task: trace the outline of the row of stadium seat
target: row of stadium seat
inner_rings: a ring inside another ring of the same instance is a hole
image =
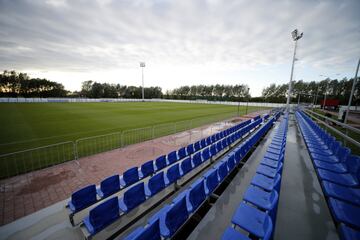
[[[201,177],[193,183],[192,183],[190,187],[179,194],[173,199],[171,204],[167,204],[150,218],[148,220],[148,224],[144,227],[140,227],[134,230],[134,231],[124,238],[124,240],[143,240],[151,239],[156,240],[172,238],[176,233],[191,216],[195,214],[198,209],[212,196],[212,194],[220,185],[234,170],[240,163],[245,156],[251,149],[264,135],[271,127],[275,119],[275,116],[267,122],[253,135],[248,139],[232,150],[228,155],[224,157]]]
[[[284,118],[272,139],[272,141],[267,150],[259,166],[256,171],[256,174],[253,178],[250,185],[244,194],[243,200],[238,207],[233,216],[232,221],[232,226],[227,228],[222,236],[222,240],[233,240],[237,239],[244,240],[250,240],[248,236],[237,230],[239,228],[253,236],[266,240],[272,238],[275,227],[277,208],[280,190],[282,168],[284,159],[288,120],[288,114],[286,114]]]
[[[359,156],[351,155],[350,149],[341,145],[334,137],[327,133],[305,114],[301,111],[296,111],[296,118],[311,158],[319,180],[326,198],[333,217],[338,226],[339,231],[342,239],[360,239],[360,160]]]
[[[229,145],[230,140],[227,136],[232,135],[231,139],[238,138],[239,135],[243,135],[249,131],[249,124],[253,121],[253,123],[261,121],[260,116],[257,116],[252,120],[250,119],[230,128],[213,135],[182,148],[177,151],[170,152],[168,155],[163,155],[154,160],[149,161],[143,164],[139,167],[133,167],[124,172],[121,176],[117,175],[111,176],[105,179],[100,183],[100,187],[98,188],[94,185],[87,186],[73,193],[67,207],[69,208],[70,212],[69,217],[72,224],[73,224],[73,215],[82,210],[134,184],[161,171],[165,168],[181,160],[193,155],[193,158],[196,163],[201,157],[202,149],[206,148],[209,150],[203,151],[203,155],[208,156],[209,152],[213,155],[223,150]],[[211,145],[209,149],[207,147]]]
[[[87,217],[83,221],[90,236],[94,235],[123,215],[126,214],[168,186],[180,179],[193,169],[197,168],[198,166],[216,156],[220,149],[216,149],[215,152],[211,151],[211,147],[208,147],[203,150],[188,158],[178,161],[167,169],[167,173],[161,172],[151,177],[147,183],[142,182],[130,187],[119,200],[117,197],[112,198],[92,209]],[[263,120],[259,119],[242,128],[233,134],[225,137],[225,147],[226,147],[238,140],[252,129],[258,126]],[[106,211],[106,209],[111,209],[111,211]]]

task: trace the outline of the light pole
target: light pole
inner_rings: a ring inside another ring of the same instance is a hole
[[[296,60],[296,56],[297,42],[301,37],[302,39],[303,33],[301,33],[299,34],[297,29],[296,29],[291,33],[292,35],[292,37],[295,42],[294,51],[292,62],[292,65],[290,78],[288,92],[287,103],[286,105],[289,112],[290,108],[289,110],[290,103],[290,99],[292,88],[292,81],[294,68],[294,64]]]
[[[140,62],[140,66],[142,70],[142,100],[144,103],[144,72],[145,62]]]
[[[351,92],[347,108],[345,117],[344,122],[346,125],[349,113],[349,110],[351,105],[352,99],[355,89],[355,88],[357,81],[357,77],[359,69],[360,61],[360,59],[359,59],[355,74],[355,78],[354,78]]]

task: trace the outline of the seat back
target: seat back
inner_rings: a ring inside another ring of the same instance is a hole
[[[194,146],[194,150],[197,151],[201,149],[200,142],[198,141],[196,142],[195,142],[193,146]]]
[[[195,154],[192,159],[193,161],[193,163],[195,167],[199,166],[202,162],[201,156],[201,152],[199,152]]]
[[[153,161],[151,160],[147,162],[145,162],[145,163],[141,165],[141,171],[143,175],[143,177],[146,177],[154,173],[154,168]]]
[[[89,216],[89,218],[90,222],[94,229],[94,233],[98,232],[99,231],[105,227],[119,217],[119,211],[118,198],[114,197],[102,203],[90,211]]]
[[[218,151],[222,151],[223,149],[222,142],[220,141],[221,142],[217,142],[216,145]]]
[[[345,147],[340,147],[337,153],[337,155],[340,160],[341,161],[345,161],[350,154],[351,150],[349,148]]]
[[[175,165],[170,167],[167,171],[167,177],[169,181],[169,184],[174,183],[178,178],[179,180],[180,176],[179,164],[177,164]]]
[[[151,193],[151,195],[153,195],[159,192],[165,188],[164,173],[165,172],[160,172],[149,179],[148,183],[148,187]]]
[[[232,154],[229,156],[228,157],[227,162],[229,170],[230,171],[232,171],[233,170],[235,166],[235,162],[234,155]]]
[[[198,208],[200,204],[204,201],[206,197],[204,185],[204,181],[203,180],[194,186],[193,185],[189,193],[189,200],[193,208],[193,211]]]
[[[203,161],[205,161],[209,159],[210,159],[210,153],[209,148],[205,148],[202,152],[202,157]]]
[[[169,164],[175,163],[178,159],[177,155],[177,151],[174,151],[170,152],[167,156],[167,157]]]
[[[184,146],[182,149],[181,147],[178,151],[178,153],[179,159],[185,158],[187,155],[186,149]]]
[[[166,214],[165,221],[165,223],[170,232],[170,236],[172,236],[181,226],[188,218],[188,214],[185,197],[182,198],[182,199],[176,202]]]
[[[206,184],[207,187],[210,193],[214,192],[213,191],[217,186],[219,182],[218,175],[218,171],[219,170],[216,169],[212,170],[209,174],[205,176]]]
[[[189,144],[186,148],[187,154],[189,154],[189,155],[193,153],[194,153],[194,148],[193,144]]]
[[[219,167],[218,170],[218,171],[220,182],[228,175],[228,169],[227,162],[222,163]]]
[[[96,186],[94,185],[90,185],[79,190],[72,194],[71,201],[75,208],[75,211],[78,211],[87,207],[91,205],[97,201],[96,194]]]
[[[192,170],[191,158],[189,156],[188,158],[182,161],[181,164],[181,169],[184,175]]]
[[[200,142],[201,147],[203,148],[207,146],[206,140],[204,139],[203,138]]]
[[[102,181],[100,184],[101,191],[103,192],[104,196],[105,197],[106,197],[120,190],[120,182],[119,175],[116,175],[109,177]]]
[[[139,168],[135,167],[129,169],[123,173],[123,179],[126,184],[126,186],[128,186],[138,181],[139,180],[138,169]]]
[[[217,154],[217,152],[218,152],[215,144],[210,147],[210,152],[212,156],[213,154],[213,156]]]
[[[163,155],[159,157],[155,160],[155,164],[157,168],[157,170],[160,170],[166,167],[167,165],[166,161],[166,157],[167,156]]]
[[[133,240],[161,240],[160,230],[159,219],[153,223],[145,228],[132,239]]]
[[[128,209],[128,211],[136,207],[142,203],[146,200],[144,188],[144,183],[142,182],[132,187],[124,193],[124,199],[123,197],[124,202]]]

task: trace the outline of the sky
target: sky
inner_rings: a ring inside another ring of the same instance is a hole
[[[62,83],[69,91],[80,90],[82,82],[87,80],[141,86],[141,72],[139,61],[147,62],[144,70],[145,86],[161,86],[163,91],[184,85],[205,84],[248,84],[252,96],[260,96],[263,88],[273,83],[281,84],[289,82],[294,44],[290,33],[296,28],[305,34],[299,41],[294,76],[294,80],[315,81],[324,79],[323,75],[333,78],[353,77],[360,52],[360,0],[279,0],[275,1],[261,0],[58,0],[0,0],[0,71],[7,69],[26,72],[32,77],[39,77]]]

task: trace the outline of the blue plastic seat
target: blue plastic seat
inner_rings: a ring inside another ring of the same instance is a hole
[[[96,194],[97,194],[95,185],[90,185],[88,186],[83,188],[77,191],[72,194],[71,199],[68,204],[71,211],[73,213],[80,211],[97,202],[97,199]]]
[[[155,220],[159,219],[160,221],[160,232],[162,237],[167,238],[171,238],[175,233],[184,223],[188,218],[189,216],[186,205],[186,201],[185,198],[183,198],[175,203],[174,205],[170,206],[166,206],[162,209],[160,210],[159,214],[155,214],[156,216],[151,219],[150,219],[149,223],[153,222]]]
[[[205,188],[204,185],[204,181],[202,180],[199,182],[191,185],[191,188],[188,195],[189,202],[191,203],[190,212],[194,212],[206,198]]]
[[[278,169],[277,169],[263,165],[260,164],[256,171],[256,173],[258,173],[271,178],[275,178],[276,174],[280,173],[282,168],[281,164]]]
[[[202,153],[202,157],[203,161],[205,161],[209,160],[211,156],[210,157],[210,153],[209,148],[207,148],[203,150]]]
[[[236,165],[235,164],[235,159],[234,155],[230,155],[229,157],[228,155],[228,159],[227,161],[229,172],[230,172],[234,169]]]
[[[144,183],[142,182],[132,187],[125,192],[123,198],[120,198],[119,201],[119,206],[121,210],[121,211],[126,213],[133,209],[142,203],[146,200],[145,193]]]
[[[147,162],[145,162],[145,163],[141,165],[139,172],[139,175],[140,179],[144,178],[153,174],[154,172],[154,165],[152,160],[151,160]]]
[[[186,151],[186,149],[187,148],[183,147],[179,149],[178,152],[178,159],[182,159],[186,157],[188,155]]]
[[[119,175],[116,175],[109,177],[104,180],[100,183],[100,189],[97,189],[97,192],[100,198],[104,198],[109,196],[119,191],[120,189],[120,180]]]
[[[275,208],[278,202],[279,197],[277,192],[275,190],[271,192],[268,192],[256,187],[250,185],[245,192],[243,200],[252,204],[263,210],[265,210],[269,211]]]
[[[177,151],[173,151],[171,152],[167,155],[167,159],[169,164],[173,164],[174,163],[178,160]]]
[[[206,195],[207,195],[211,194],[218,185],[219,184],[218,171],[217,169],[213,169],[209,171],[204,175],[205,181],[205,191]]]
[[[194,155],[192,159],[194,167],[194,168],[202,164],[201,153],[202,152],[199,152],[195,154]]]
[[[322,169],[337,173],[347,173],[348,171],[346,165],[342,163],[331,163],[323,161],[314,160],[313,162],[316,168]]]
[[[323,187],[324,193],[326,196],[335,198],[344,201],[360,206],[360,190],[359,188],[355,188],[347,187],[326,181],[322,181],[322,185]]]
[[[338,184],[350,187],[355,187],[359,186],[359,182],[356,176],[353,176],[353,175],[349,173],[345,173],[341,174],[340,173],[336,173],[322,169],[317,169],[318,174],[321,179],[324,180]]]
[[[180,173],[179,164],[175,164],[177,165],[172,166],[167,170],[167,174],[165,176],[165,185],[167,186],[171,184],[176,182],[181,176]]]
[[[224,162],[220,164],[218,168],[219,180],[219,182],[221,182],[227,177],[229,170],[228,172],[227,162]]]
[[[166,157],[167,156],[163,155],[159,157],[155,160],[156,171],[158,171],[166,167],[167,165],[166,161]]]
[[[126,187],[140,180],[139,179],[138,169],[137,167],[133,167],[124,172],[122,176],[120,176],[120,183],[121,187]]]
[[[83,223],[84,222],[86,228],[90,234],[91,235],[93,235],[97,233],[120,217],[119,211],[118,198],[114,197],[102,203],[90,211],[89,215],[88,216],[84,218]]]
[[[164,172],[161,172],[157,174],[150,178],[147,185],[145,185],[145,194],[147,197],[151,197],[165,188]]]
[[[194,148],[195,152],[199,151],[201,149],[200,142],[198,141],[194,143]]]
[[[223,234],[221,238],[221,240],[249,240],[251,239],[241,233],[235,230],[234,228],[228,227]]]
[[[187,174],[187,173],[191,171],[193,167],[192,166],[191,159],[190,157],[186,159],[181,162],[180,164],[181,168],[180,166],[181,174],[183,176]]]
[[[269,159],[278,161],[281,160],[281,155],[276,154],[268,152],[266,152],[264,156],[264,158],[268,158]]]
[[[261,174],[255,174],[251,182],[252,185],[259,187],[269,192],[273,191],[274,189],[278,192],[279,192],[281,176],[278,174],[274,177],[276,178],[270,178],[265,176]]]
[[[263,158],[261,162],[259,163],[262,165],[268,166],[274,168],[278,168],[281,162],[280,161],[270,160],[272,159]]]
[[[223,150],[224,149],[221,142],[217,142],[219,143],[216,143],[216,147],[218,151],[219,152]]]
[[[194,149],[193,144],[189,144],[186,148],[187,154],[189,154],[189,155],[194,153]]]
[[[356,228],[360,228],[360,207],[335,199],[330,197],[328,200],[329,204],[329,208],[331,209],[332,214],[337,222],[341,222],[347,224],[345,225],[351,226]]]
[[[218,152],[215,144],[210,147],[210,152],[212,156],[215,156]]]
[[[270,239],[271,235],[272,235],[273,227],[271,219],[267,214],[262,211],[248,205],[242,202],[237,209],[232,219],[232,223],[240,227],[256,237],[263,239]]]
[[[341,240],[355,240],[360,239],[360,230],[356,230],[347,226],[343,224],[340,224],[339,230],[340,234]]]
[[[207,146],[206,140],[204,139],[203,138],[200,142],[201,147],[203,148]]]
[[[126,236],[123,240],[161,240],[160,229],[159,223],[159,219],[153,223],[148,226],[144,227],[140,227],[136,228],[133,232]]]

